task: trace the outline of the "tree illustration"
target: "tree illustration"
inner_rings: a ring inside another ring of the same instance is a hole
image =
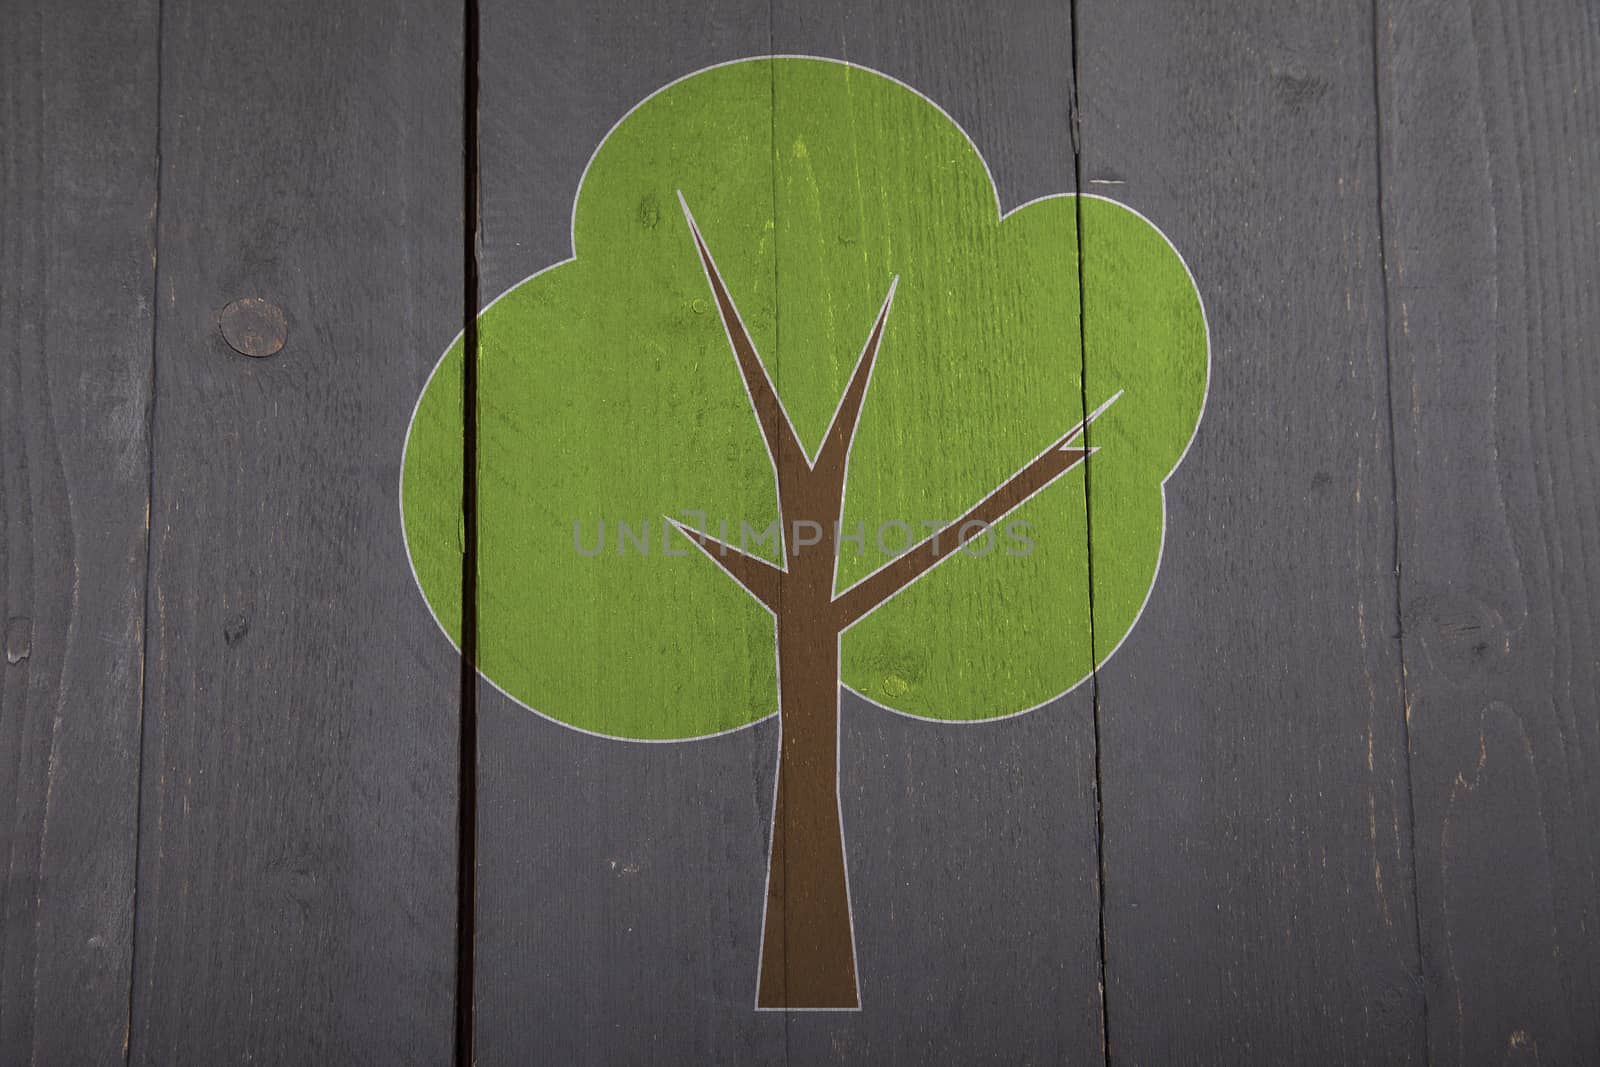
[[[873,71],[825,59],[759,58],[711,68],[669,85],[636,107],[603,139],[581,181],[573,213],[573,257],[514,286],[480,314],[477,334],[477,669],[512,699],[561,723],[605,737],[666,742],[714,736],[778,714],[780,739],[757,995],[759,1008],[856,1008],[860,1001],[838,782],[841,687],[891,711],[951,723],[997,718],[1042,706],[1084,680],[1134,626],[1154,581],[1164,542],[1164,482],[1180,461],[1199,419],[1209,374],[1206,326],[1192,278],[1166,239],[1137,213],[1106,200],[1055,194],[1002,214],[992,176],[961,128],[922,95]],[[460,644],[462,591],[463,347],[456,341],[418,399],[402,464],[402,517],[416,579],[444,631]]]

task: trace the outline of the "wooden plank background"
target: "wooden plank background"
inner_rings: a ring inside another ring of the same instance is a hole
[[[0,799],[6,838],[0,906],[0,1063],[450,1062],[459,963],[474,960],[477,1062],[967,1063],[1600,1062],[1600,9],[1582,0],[1377,0],[1373,5],[1154,0],[899,4],[482,1],[381,11],[352,0],[8,6],[0,39],[1,571]],[[426,373],[463,322],[464,255],[475,232],[480,303],[568,253],[571,198],[593,146],[631,105],[667,81],[720,60],[777,52],[836,56],[900,77],[945,107],[984,152],[1006,205],[1076,188],[1135,206],[1170,235],[1193,269],[1210,318],[1213,381],[1198,438],[1170,485],[1164,562],[1143,621],[1087,685],[1046,711],[967,731],[928,727],[846,698],[842,781],[865,1010],[850,1015],[751,1012],[776,741],[774,722],[696,745],[633,745],[578,735],[478,687],[475,910],[457,930],[459,658],[432,622],[407,567],[394,495],[405,424]],[[217,329],[221,308],[249,296],[284,309],[286,347],[265,361],[234,353]]]
[[[1418,880],[1430,1050],[1437,1062],[1579,1063],[1600,1060],[1600,417],[1600,7],[1581,2],[1450,5],[1381,4],[1378,31],[1383,128],[1383,196],[1396,445],[1407,711],[1412,733]]]
[[[1168,484],[1168,540],[1160,574],[1141,623],[1099,673],[1106,864],[1107,1007],[1111,1057],[1137,1063],[1424,1062],[1398,645],[1378,194],[1371,12],[1360,5],[1136,1],[1078,6],[1084,182],[1159,219],[1190,264],[1206,302],[1214,352],[1207,409],[1190,454]],[[1117,353],[1088,351],[1089,376]]]
[[[4,838],[0,913],[0,1063],[108,1063],[121,1059],[126,1039],[133,928],[142,666],[145,655],[146,528],[150,473],[147,432],[154,300],[158,6],[151,0],[124,5],[114,19],[91,4],[5,13],[0,40],[0,403],[0,570],[3,574],[4,659],[0,666],[0,817]]]
[[[163,7],[150,570],[138,887],[129,1059],[138,1062],[442,1062],[450,1057],[455,959],[455,738],[459,668],[413,588],[397,518],[398,448],[413,400],[440,347],[459,326],[462,287],[461,14],[449,8],[378,19],[362,3],[285,0],[217,5],[166,0]],[[218,329],[218,310],[239,297],[263,298],[283,308],[288,330],[284,351],[264,361],[231,352]]]

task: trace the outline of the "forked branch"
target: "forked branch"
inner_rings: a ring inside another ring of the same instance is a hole
[[[780,467],[791,448],[794,456],[804,457],[804,451],[711,255],[683,194],[679,191],[680,204],[717,304],[718,310],[741,372],[748,395],[775,467]]]
[[[871,332],[827,430],[813,469],[841,485],[845,466],[867,392],[886,323],[900,278],[896,275],[892,281]]]
[[[774,467],[783,522],[835,522],[842,506],[844,474],[899,279],[893,280],[813,462],[808,459],[681,191],[678,198]],[[841,632],[952,555],[1098,450],[1075,441],[1123,394],[1119,391],[972,507],[954,523],[929,537],[833,598],[831,607],[835,628]],[[776,616],[787,571],[668,517],[667,521]]]
[[[1121,390],[941,532],[932,534],[886,565],[856,583],[834,599],[835,622],[842,631],[953,554],[968,542],[979,536],[1041,490],[1049,485],[1099,449],[1073,446],[1073,442],[1122,395]]]

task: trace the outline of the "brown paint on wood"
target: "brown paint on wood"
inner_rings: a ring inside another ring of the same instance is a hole
[[[776,618],[781,739],[758,995],[760,1008],[859,1008],[853,934],[838,791],[839,643],[841,633],[1089,456],[1092,449],[1068,447],[1095,416],[1084,419],[965,513],[942,545],[938,531],[840,595],[835,594],[837,547],[850,449],[892,307],[897,278],[891,285],[814,461],[808,458],[757,353],[686,201],[682,207],[775,470],[785,561],[782,569],[675,521],[668,520],[772,612]]]
[[[859,1004],[853,932],[837,784],[839,724],[838,639],[829,622],[828,586],[813,582],[796,584],[797,595],[786,599],[777,624],[781,720],[780,752],[757,1003],[762,1008],[857,1008]],[[819,554],[807,552],[806,559],[823,559]]]

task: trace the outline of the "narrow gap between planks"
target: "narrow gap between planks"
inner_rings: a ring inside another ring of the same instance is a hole
[[[777,96],[776,34],[776,0],[768,0],[769,134],[769,159],[773,218],[774,330],[773,354],[776,361],[781,359],[781,287],[778,283],[779,260],[777,243],[780,230],[778,225]],[[769,852],[776,844],[776,835],[785,832],[776,816],[776,810],[782,800],[779,794],[784,785],[781,772],[782,762],[783,725],[780,713],[778,762],[774,772],[777,777],[774,793],[774,805]],[[791,1062],[790,1011],[783,1012],[784,1062],[787,1066]],[[785,998],[789,987],[787,971],[791,957],[789,951],[788,911],[786,907],[783,935],[785,970]],[[784,847],[784,901],[788,900],[790,850]],[[765,922],[767,901],[763,901],[763,939],[766,935]],[[781,382],[781,367],[773,368]],[[840,714],[843,705],[839,705],[835,714]],[[835,790],[841,786],[836,777]],[[779,596],[784,594],[780,585]],[[857,987],[859,993],[859,969]],[[846,892],[848,896],[848,874]]]
[[[1092,480],[1094,463],[1084,463],[1087,595],[1091,657],[1090,686],[1091,700],[1097,904],[1098,986],[1103,1062],[1109,1067],[1111,1061],[1107,977],[1105,832],[1104,834],[1101,708],[1097,661],[1098,649],[1095,630],[1093,527],[1092,518]],[[1076,255],[1080,353],[1080,411],[1088,412],[1087,369],[1087,315],[1083,197],[1085,183],[1081,134],[1082,94],[1080,79],[1081,61],[1079,0],[1071,0],[1069,7],[1071,86],[1069,122],[1073,156]],[[1084,448],[1092,449],[1092,427],[1084,425]]]
[[[153,510],[156,480],[156,433],[159,319],[162,305],[160,267],[161,207],[164,169],[162,164],[165,1],[158,0],[156,7],[155,44],[154,202],[150,214],[149,238],[152,255],[151,280],[150,381],[145,417],[147,473],[144,560],[143,618],[140,638],[141,688],[135,737],[137,768],[135,773],[133,879],[129,905],[130,912],[128,988],[123,1048],[123,1065],[133,1062],[137,1002],[140,884],[142,872],[144,811],[143,799],[146,758],[146,713],[151,705],[150,692],[155,673],[149,661],[153,618]]]
[[[463,308],[463,524],[458,771],[456,968],[454,1039],[456,1067],[470,1067],[473,1061],[477,817],[478,487],[478,340],[477,315],[479,304],[478,242],[480,223],[479,184],[479,0],[463,0]]]
[[[1398,484],[1398,450],[1396,427],[1389,258],[1386,223],[1382,63],[1380,53],[1382,22],[1379,0],[1371,0],[1372,97],[1374,121],[1374,167],[1377,220],[1377,246],[1381,286],[1381,308],[1391,495],[1393,572],[1395,595],[1395,620],[1404,747],[1405,785],[1407,804],[1413,932],[1416,946],[1424,1063],[1433,1063],[1422,927],[1422,904],[1417,865],[1416,801],[1412,768],[1412,733],[1409,713],[1410,699],[1407,682],[1401,549],[1401,518]]]

